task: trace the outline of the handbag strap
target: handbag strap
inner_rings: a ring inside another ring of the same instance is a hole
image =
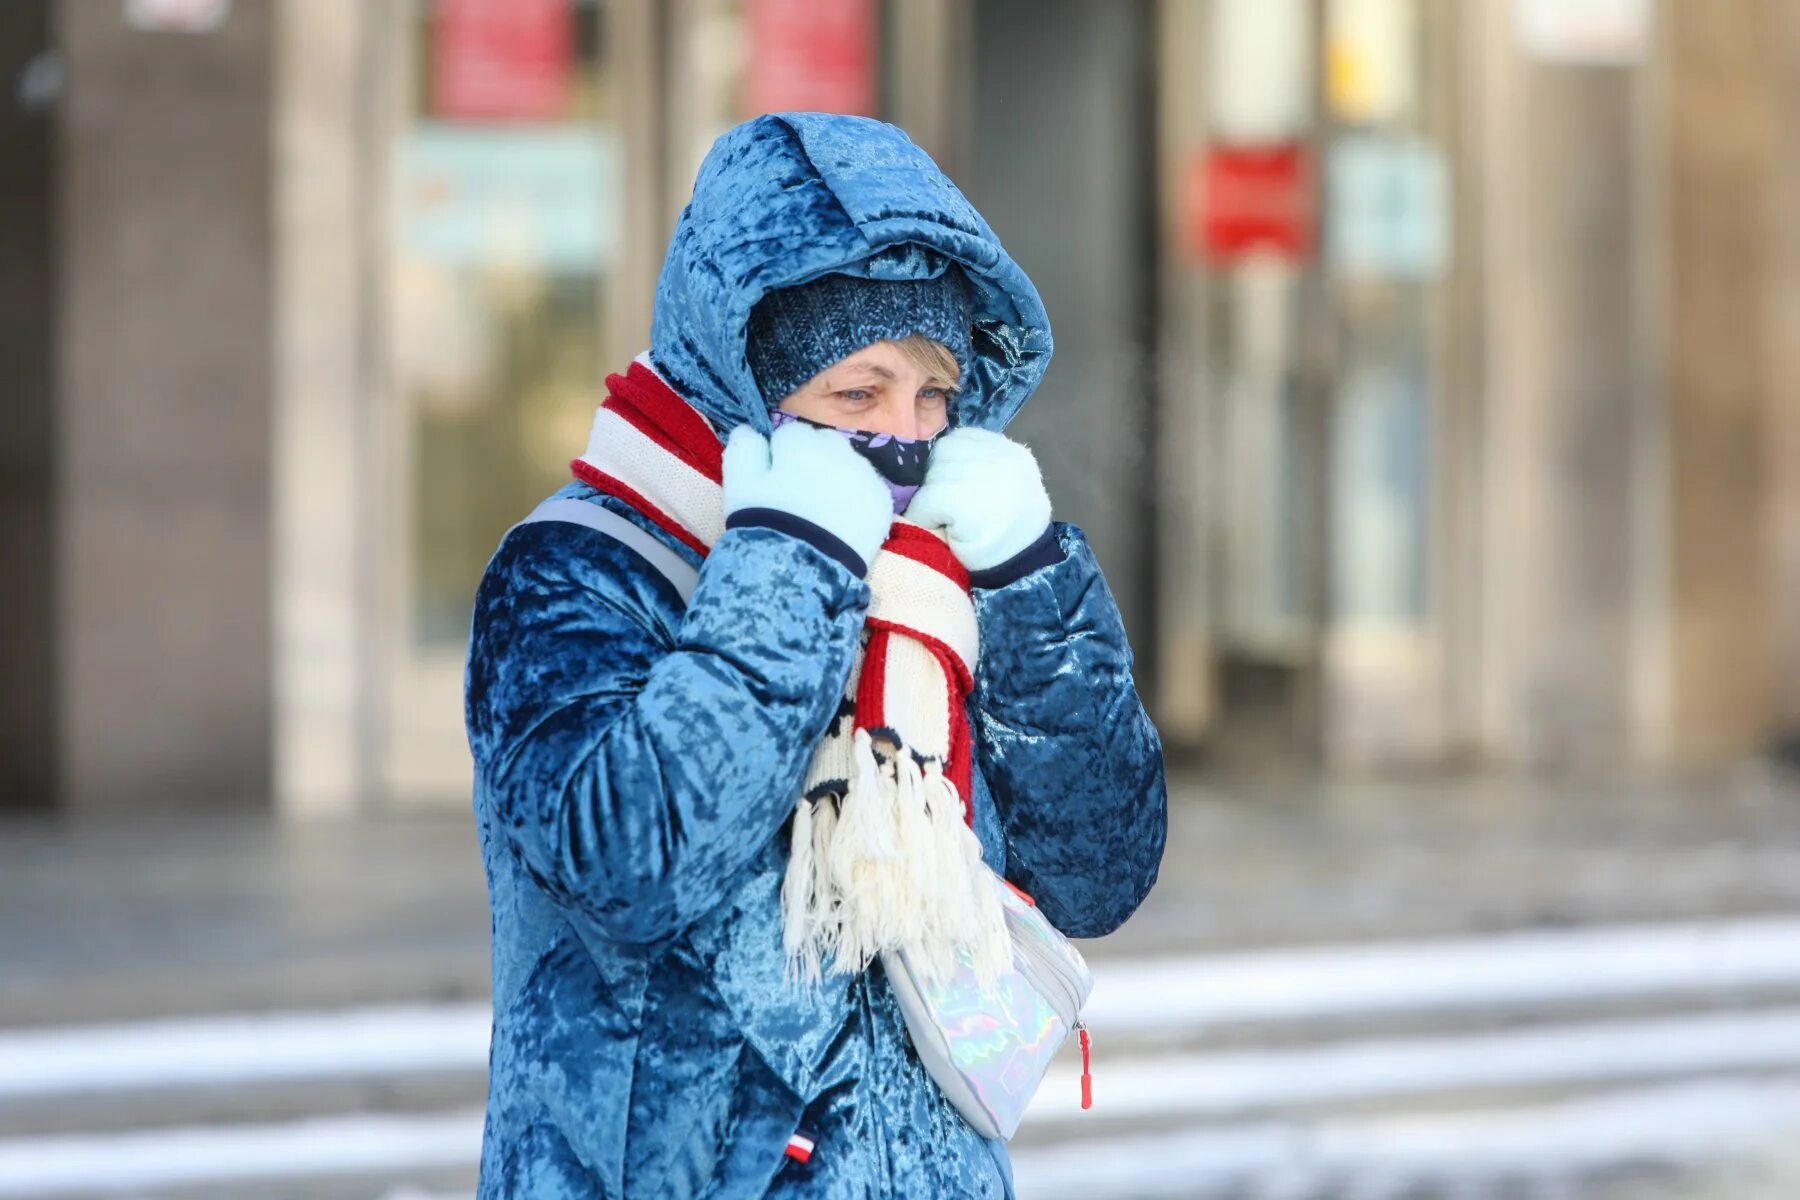
[[[673,587],[685,605],[690,599],[698,579],[698,570],[661,541],[617,512],[583,499],[566,497],[549,499],[541,503],[517,525],[545,521],[562,521],[582,525],[608,536],[634,552]]]

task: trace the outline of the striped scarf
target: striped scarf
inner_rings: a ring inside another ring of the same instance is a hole
[[[790,979],[820,980],[823,971],[856,973],[881,951],[905,951],[913,963],[940,979],[965,960],[984,978],[994,978],[1011,963],[1000,899],[991,885],[971,822],[971,737],[964,710],[978,653],[977,625],[967,574],[940,533],[898,516],[866,575],[871,595],[857,655],[838,709],[816,744],[793,813],[789,860],[781,892],[783,942]],[[576,478],[617,498],[703,556],[724,532],[721,437],[698,411],[677,395],[642,353],[624,374],[607,377],[608,396],[597,411],[586,452],[570,464]]]

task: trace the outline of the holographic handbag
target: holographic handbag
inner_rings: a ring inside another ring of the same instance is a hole
[[[981,989],[966,955],[954,974],[940,982],[917,972],[904,949],[882,952],[883,968],[898,999],[913,1045],[929,1074],[972,1127],[987,1138],[1011,1139],[1050,1063],[1071,1032],[1078,1032],[1082,1056],[1082,1108],[1092,1106],[1089,1035],[1080,1015],[1092,988],[1092,976],[1079,951],[1044,917],[1030,897],[987,868],[986,876],[1000,893],[1012,947],[1012,966],[989,991]]]

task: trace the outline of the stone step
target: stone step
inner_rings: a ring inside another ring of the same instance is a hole
[[[1095,958],[1095,1109],[1081,1112],[1073,1053],[1055,1064],[1016,1143],[1022,1169],[1050,1171],[1066,1150],[1112,1159],[1120,1144],[1180,1160],[1200,1145],[1256,1163],[1286,1146],[1301,1162],[1343,1131],[1396,1145],[1444,1143],[1430,1170],[1450,1174],[1461,1148],[1487,1154],[1499,1180],[1501,1148],[1570,1129],[1625,1130],[1604,1163],[1573,1163],[1576,1173],[1628,1169],[1640,1160],[1686,1170],[1634,1123],[1689,1111],[1709,1094],[1739,1120],[1719,1138],[1723,1151],[1796,1108],[1789,1134],[1800,1137],[1800,981],[1800,922],[1774,918],[1134,960]],[[489,1015],[484,1004],[454,1002],[8,1030],[0,1035],[0,1195],[198,1196],[223,1187],[235,1195],[381,1196],[396,1188],[464,1188],[479,1149]],[[1323,1178],[1392,1167],[1345,1152],[1319,1168]]]
[[[1209,1121],[1015,1147],[1013,1158],[1019,1193],[1034,1200],[1474,1200],[1790,1200],[1800,1189],[1800,1074],[1693,1079],[1610,1089],[1582,1089],[1523,1101],[1420,1105],[1370,1111],[1282,1114],[1246,1121]]]
[[[1032,1200],[1178,1197],[1188,1200],[1492,1200],[1787,1200],[1800,1192],[1800,1073],[1702,1078],[1614,1088],[1368,1109],[1272,1114],[1254,1119],[1191,1121],[1128,1130],[1067,1127],[1052,1141],[1019,1140],[1012,1151],[1019,1192]],[[0,1197],[133,1197],[137,1200],[465,1200],[472,1196],[480,1109],[409,1115],[357,1113],[268,1124],[160,1129],[100,1136],[0,1140]]]

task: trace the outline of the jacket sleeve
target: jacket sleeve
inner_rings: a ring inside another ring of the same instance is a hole
[[[789,816],[813,746],[840,702],[868,602],[867,584],[809,543],[765,527],[728,528],[705,560],[689,604],[673,631],[654,617],[659,579],[628,550],[597,532],[564,523],[537,523],[516,529],[491,561],[476,598],[465,684],[466,719],[477,772],[477,801],[490,830],[507,838],[530,875],[561,904],[618,941],[653,942],[676,933],[711,908]]]
[[[1166,837],[1166,791],[1160,739],[1137,694],[1132,674],[1133,659],[1117,606],[1083,534],[1060,521],[1052,526],[1062,557],[1000,586],[974,589],[981,647],[972,701],[976,761],[995,799],[1007,846],[1007,876],[1035,898],[1049,920],[1069,936],[1097,937],[1115,930],[1138,907],[1157,877]]]

